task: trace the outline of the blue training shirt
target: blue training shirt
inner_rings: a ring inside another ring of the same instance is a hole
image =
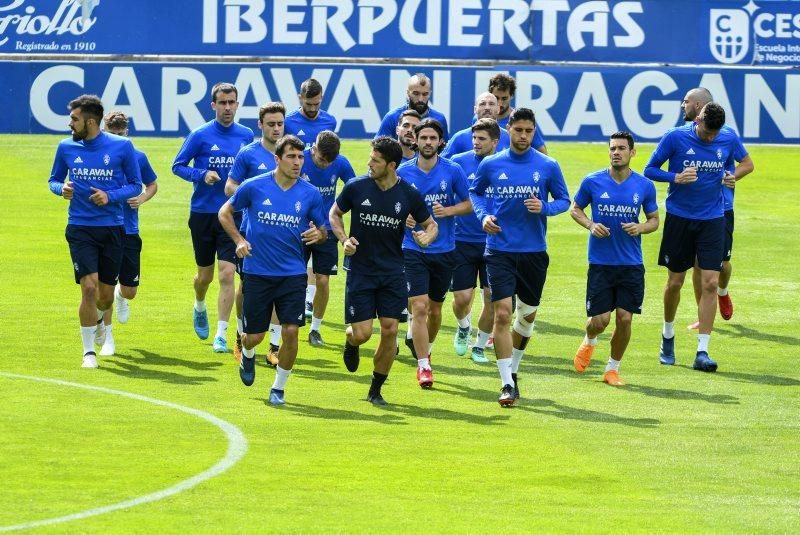
[[[127,199],[142,193],[142,183],[138,160],[132,143],[129,139],[104,132],[100,132],[93,140],[74,141],[71,137],[61,141],[57,147],[49,181],[49,188],[56,195],[62,195],[64,182],[67,177],[72,184],[74,191],[73,198],[69,201],[68,216],[68,224],[88,226],[120,226],[124,224],[124,216],[123,205]],[[106,192],[109,202],[103,206],[97,206],[88,198],[93,194],[92,187]]]
[[[437,157],[437,162],[429,173],[418,168],[418,157],[402,165],[397,170],[397,175],[420,192],[431,215],[433,214],[432,203],[437,202],[443,206],[449,207],[469,198],[469,188],[464,172],[461,167],[447,159]],[[455,247],[455,217],[448,217],[440,219],[434,217],[438,225],[438,238],[426,248],[422,248],[414,241],[410,229],[406,230],[402,247],[427,254],[444,253],[452,251]]]
[[[157,180],[157,176],[144,152],[134,148],[137,158],[141,174],[141,178],[143,185],[149,185]],[[139,233],[138,220],[138,209],[131,208],[127,203],[127,198],[123,203],[125,233],[129,235],[135,235]]]
[[[456,155],[473,150],[472,137],[472,132],[471,127],[461,130],[453,135],[445,148],[440,155],[445,158],[451,158]],[[510,139],[507,130],[501,128],[499,141],[496,148],[496,152],[506,149],[510,146]]]
[[[677,216],[697,220],[707,220],[723,217],[724,213],[723,191],[725,187],[722,183],[726,164],[731,158],[739,162],[748,154],[737,134],[725,125],[712,142],[706,142],[698,138],[695,123],[669,130],[663,137],[648,161],[644,173],[650,180],[669,182],[666,200],[666,212]],[[674,182],[675,176],[687,167],[695,167],[697,171],[697,181],[686,184],[678,184]],[[668,171],[660,170],[662,164],[668,160]]]
[[[253,131],[237,122],[225,127],[216,120],[212,120],[192,131],[186,138],[173,163],[172,170],[175,175],[194,184],[190,207],[191,211],[197,213],[216,213],[227,200],[224,190],[225,183],[236,156],[241,149],[253,141]],[[213,185],[208,185],[203,181],[207,170],[215,170],[221,179]],[[188,165],[193,161],[193,166]]]
[[[485,243],[487,235],[483,230],[481,222],[477,217],[474,212],[460,216],[456,216],[455,221],[455,238],[458,243],[460,241],[472,243]],[[475,173],[479,164],[484,158],[476,155],[474,151],[470,151],[455,155],[450,159],[455,163],[461,167],[467,177],[467,182],[470,188],[473,184],[475,179]]]
[[[314,119],[310,119],[303,114],[299,108],[288,113],[285,118],[284,127],[284,131],[286,135],[294,135],[300,139],[305,143],[305,147],[309,148],[316,140],[317,135],[324,130],[336,131],[337,123],[336,118],[324,110],[319,110],[318,114]]]
[[[391,110],[384,116],[375,137],[384,136],[388,136],[394,139],[397,137],[396,130],[400,115],[406,110],[409,109],[407,103]],[[444,139],[445,143],[449,139],[447,120],[441,112],[429,107],[426,113],[422,115],[422,119],[429,118],[434,119],[440,123],[444,131]]]
[[[570,204],[569,194],[559,165],[555,160],[531,148],[521,155],[507,149],[486,158],[479,164],[470,194],[475,212],[481,223],[487,215],[495,215],[496,223],[501,229],[500,233],[487,235],[487,254],[494,252],[541,252],[547,249],[546,241],[547,217],[559,214],[567,210]],[[533,214],[524,206],[524,200],[535,196],[543,202],[541,213]]]
[[[345,156],[340,154],[336,158],[329,166],[324,169],[319,168],[314,162],[309,148],[304,151],[304,161],[301,173],[301,178],[317,188],[322,196],[323,200],[323,207],[326,214],[328,214],[335,200],[337,180],[341,180],[345,184],[356,176],[354,171],[350,163]],[[325,227],[330,230],[330,226],[329,221],[326,221]]]
[[[254,275],[280,277],[306,274],[306,265],[301,234],[310,228],[309,222],[313,221],[318,228],[327,224],[327,214],[323,212],[322,198],[318,190],[303,180],[298,180],[285,192],[276,182],[274,170],[266,174],[244,182],[229,200],[235,211],[243,210],[248,215],[249,225],[246,238],[251,245],[251,255],[244,258],[243,269],[244,273]]]
[[[276,165],[275,155],[264,147],[261,142],[261,139],[258,139],[242,148],[236,156],[228,176],[227,177],[240,184],[246,180],[259,175],[263,175],[272,170],[276,169]],[[239,231],[246,234],[248,222],[247,212],[243,212]]]
[[[590,264],[608,265],[639,265],[643,264],[641,245],[641,236],[630,236],[620,227],[624,223],[637,223],[641,212],[647,214],[657,211],[656,190],[653,183],[642,175],[633,171],[624,182],[619,183],[611,177],[608,169],[603,169],[588,175],[584,178],[575,196],[575,203],[581,208],[591,205],[592,221],[606,226],[610,232],[610,236],[603,238],[597,238],[590,233],[588,245],[588,258]]]
[[[538,122],[537,122],[531,146],[536,149],[546,145],[543,135],[541,133]],[[508,123],[510,118],[510,114],[503,118],[497,119],[498,124],[502,132],[503,131],[507,131],[508,127]],[[476,115],[473,115],[472,124],[474,124],[478,119]],[[498,147],[497,151],[501,151],[500,147]]]

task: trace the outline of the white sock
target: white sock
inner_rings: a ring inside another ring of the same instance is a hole
[[[285,385],[292,370],[286,370],[281,368],[279,364],[276,368],[276,373],[274,382],[272,386],[273,389],[284,390]]]
[[[478,329],[475,344],[475,346],[483,349],[486,345],[490,336],[490,333],[482,331],[483,330]]]
[[[588,335],[585,335],[584,340],[584,344],[591,346],[596,346],[597,344],[597,337],[591,338],[588,337]]]
[[[270,344],[276,346],[280,346],[281,328],[281,324],[273,324],[271,323],[269,327],[270,337]]]
[[[103,319],[105,312],[105,310],[102,310],[98,308],[96,308],[97,318],[98,323]]]
[[[501,379],[502,386],[509,385],[514,385],[512,374],[512,358],[507,358],[503,359],[499,358],[497,360],[497,364]]]
[[[418,359],[418,368],[423,369],[431,369],[430,363],[430,359],[426,357]]]
[[[524,350],[520,349],[512,349],[512,355],[511,359],[512,363],[511,371],[514,373],[518,373],[519,366],[524,354]]]
[[[411,339],[412,337],[412,319],[410,315],[409,314],[407,325],[406,339]]]
[[[311,327],[310,329],[314,331],[319,331],[321,325],[322,319],[323,318],[317,318],[316,316],[312,316]]]
[[[227,321],[218,321],[218,325],[217,330],[216,337],[226,338],[228,323]]]
[[[614,359],[610,357],[609,358],[607,365],[605,369],[606,372],[611,371],[619,371],[620,361]]]
[[[725,296],[729,293],[728,292],[727,288],[718,287],[718,288],[717,292],[719,297]]]
[[[237,332],[240,334],[244,333],[243,332],[243,322],[242,318],[237,317],[236,322],[237,320]]]
[[[674,322],[666,322],[666,320],[663,324],[662,334],[664,338],[672,338],[675,336],[674,327]]]
[[[112,329],[113,331],[112,324],[107,324],[106,326],[105,324],[106,334],[106,340],[107,340],[111,339],[112,335]]]
[[[433,343],[432,342],[428,344],[428,356],[429,358],[432,353]]]
[[[255,358],[255,348],[248,349],[244,347],[242,349],[242,353],[244,357],[249,358]]]
[[[698,343],[697,350],[698,352],[702,351],[707,352],[710,338],[710,334],[697,334]]]
[[[199,300],[195,299],[194,308],[197,312],[202,312],[206,311],[206,307],[205,302],[204,300]]]
[[[115,292],[114,293],[115,299],[125,300],[121,293],[121,289],[119,285],[118,284],[115,288]]]
[[[306,294],[306,302],[313,303],[313,301],[315,297],[317,288],[316,285],[307,285]]]
[[[469,314],[468,314],[462,319],[458,319],[458,326],[465,329],[467,328],[471,328],[471,319]]]
[[[80,329],[83,348],[83,353],[94,352],[94,340],[95,336],[96,326],[89,327],[85,327],[81,326]]]

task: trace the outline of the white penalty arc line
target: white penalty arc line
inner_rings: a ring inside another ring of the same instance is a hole
[[[200,410],[157,399],[123,391],[53,379],[2,372],[0,372],[0,377],[28,380],[94,391],[129,398],[180,411],[207,421],[222,430],[228,439],[228,448],[224,457],[210,468],[169,488],[114,504],[87,510],[63,516],[12,525],[0,526],[0,532],[4,532],[34,528],[87,518],[133,507],[163,499],[187,490],[225,472],[239,461],[245,454],[248,448],[247,440],[241,430],[233,424]]]

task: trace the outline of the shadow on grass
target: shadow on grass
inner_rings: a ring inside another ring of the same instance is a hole
[[[732,324],[728,323],[720,325],[723,322],[715,322],[714,331],[723,334],[747,338],[760,341],[771,342],[786,345],[791,345],[796,346],[800,345],[800,338],[768,333],[749,328],[739,324]]]
[[[115,365],[117,368],[113,368],[101,365],[98,369],[109,373],[128,378],[152,380],[173,384],[188,385],[198,385],[213,382],[218,382],[218,378],[207,376],[196,376],[177,373],[149,368],[144,368],[138,365],[112,358],[103,360]]]
[[[652,418],[630,418],[608,413],[586,409],[580,409],[567,406],[548,399],[523,399],[511,410],[518,410],[550,416],[562,419],[622,425],[626,426],[649,429],[655,429],[661,424],[660,420]]]
[[[584,328],[569,327],[555,324],[540,320],[536,320],[536,331],[540,334],[552,334],[569,336],[577,338],[577,344],[579,344],[581,339],[583,338],[586,333]]]
[[[351,421],[364,421],[390,425],[408,425],[405,419],[395,414],[382,410],[382,408],[376,407],[376,413],[370,413],[339,409],[326,408],[315,406],[291,403],[287,401],[287,404],[277,409],[289,411],[301,416],[328,420]],[[370,405],[366,400],[362,400],[365,410],[370,410]],[[259,398],[259,400],[264,402],[266,405],[271,406],[266,398]]]
[[[788,377],[771,375],[757,374],[751,374],[740,372],[723,371],[715,372],[709,375],[718,376],[738,382],[743,382],[768,385],[771,386],[800,386],[800,380]],[[695,373],[702,373],[693,369],[691,365],[680,364],[674,366],[690,370]]]
[[[735,405],[739,404],[739,398],[734,396],[723,394],[705,394],[698,392],[684,390],[663,388],[634,384],[628,384],[621,388],[625,391],[634,392],[653,397],[668,399],[696,401],[702,401],[714,404]]]
[[[222,363],[218,361],[204,360],[199,361],[189,360],[157,354],[147,350],[133,347],[130,351],[138,353],[138,356],[128,354],[118,353],[113,356],[139,364],[143,364],[155,366],[180,366],[195,370],[201,371],[210,370],[222,366]]]

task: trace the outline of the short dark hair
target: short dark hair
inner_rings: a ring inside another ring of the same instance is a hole
[[[497,89],[501,91],[508,91],[512,97],[516,91],[516,82],[513,77],[505,73],[497,73],[489,79],[488,91],[492,92],[493,89]]]
[[[237,101],[238,99],[238,92],[237,88],[233,84],[226,82],[218,82],[213,86],[211,90],[212,102],[216,102],[216,98],[219,93],[228,93],[233,92],[236,96]]]
[[[420,131],[426,128],[430,128],[435,130],[439,136],[440,140],[444,140],[444,131],[442,126],[436,119],[427,118],[421,122],[414,128],[415,136],[419,136],[418,135]]]
[[[525,120],[532,121],[535,128],[536,125],[535,114],[531,109],[523,107],[521,107],[514,110],[509,117],[508,124],[509,126],[518,121]]]
[[[108,131],[125,131],[128,127],[129,121],[127,116],[121,111],[112,111],[105,115],[103,119],[105,128]]]
[[[405,109],[400,115],[398,119],[398,124],[400,124],[404,118],[408,116],[415,117],[420,120],[422,120],[422,117],[420,113],[413,109]]]
[[[379,153],[387,163],[391,162],[395,163],[395,167],[399,166],[403,156],[402,148],[399,142],[395,139],[388,136],[379,136],[371,141],[372,149]]]
[[[619,131],[614,133],[610,137],[610,139],[623,139],[627,140],[629,148],[631,151],[634,147],[634,139],[631,133],[624,131]]]
[[[313,78],[309,78],[303,82],[300,87],[300,96],[307,98],[312,98],[322,94],[323,88],[319,81]]]
[[[264,116],[269,113],[278,113],[282,114],[285,119],[286,112],[285,105],[281,102],[270,102],[263,105],[259,108],[259,121],[263,121]]]
[[[723,107],[716,103],[712,102],[705,105],[703,109],[703,122],[707,129],[715,131],[720,130],[725,123],[726,117],[725,111]]]
[[[80,107],[81,115],[85,119],[90,118],[95,119],[96,123],[100,126],[104,113],[104,108],[101,100],[97,95],[85,94],[76,98],[69,102],[69,106],[70,112]]]
[[[287,147],[296,149],[302,151],[305,149],[305,144],[297,137],[293,135],[285,135],[276,142],[275,151],[276,156],[282,157]]]
[[[333,132],[329,130],[322,130],[317,136],[315,143],[316,149],[325,160],[330,163],[334,161],[339,156],[341,145],[340,138]]]
[[[500,127],[495,119],[487,118],[483,118],[476,121],[472,126],[470,131],[474,132],[481,130],[482,131],[486,131],[492,140],[498,140],[500,137]]]

